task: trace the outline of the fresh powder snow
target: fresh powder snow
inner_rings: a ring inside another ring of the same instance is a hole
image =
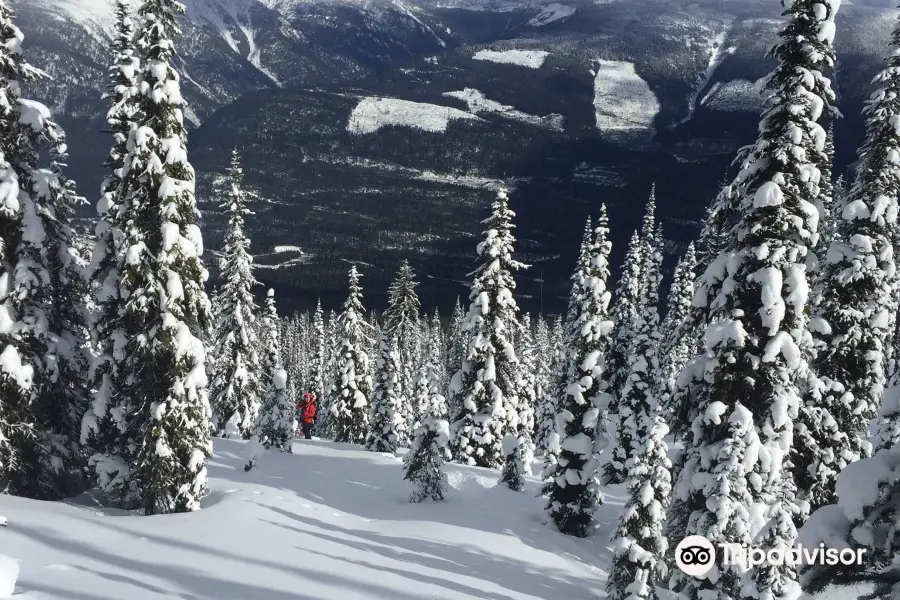
[[[451,120],[481,120],[469,112],[449,107],[390,98],[365,97],[351,113],[347,127],[348,132],[360,135],[373,133],[384,127],[393,126],[403,126],[438,133],[445,132]]]
[[[536,69],[541,67],[550,53],[546,51],[534,50],[517,50],[516,49],[499,51],[491,50],[480,50],[473,55],[473,60],[488,61],[503,64],[511,64]]]
[[[622,491],[612,491],[610,506],[600,507],[602,525],[594,541],[573,539],[541,524],[542,500],[536,497],[538,480],[527,476],[525,493],[516,493],[497,485],[497,471],[446,463],[447,490],[444,502],[408,503],[412,485],[403,480],[402,457],[366,452],[360,447],[316,440],[293,442],[293,454],[266,452],[251,471],[244,471],[247,441],[216,439],[214,455],[209,464],[211,492],[199,512],[150,518],[98,507],[90,496],[64,503],[45,503],[0,494],[0,511],[14,517],[12,526],[0,530],[0,546],[21,569],[13,598],[27,600],[190,598],[194,600],[383,600],[482,600],[486,598],[540,600],[552,597],[583,599],[600,596],[605,584],[605,571],[594,566],[608,564],[609,551],[603,543],[622,503]],[[0,588],[13,568],[3,561],[0,565]]]
[[[660,109],[660,102],[647,83],[636,72],[634,63],[620,61],[598,60],[594,86],[594,103],[597,128],[605,133],[629,133],[652,132],[654,120]]]

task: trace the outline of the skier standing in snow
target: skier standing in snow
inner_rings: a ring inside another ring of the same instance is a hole
[[[315,395],[311,391],[303,394],[303,400],[297,405],[300,410],[302,431],[305,439],[311,439],[311,435],[313,426],[317,412],[317,403]]]

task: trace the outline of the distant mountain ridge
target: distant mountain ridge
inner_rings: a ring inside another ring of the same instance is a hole
[[[463,288],[488,200],[500,182],[514,186],[513,207],[518,213],[519,251],[534,267],[522,275],[519,290],[528,308],[559,309],[583,220],[603,202],[610,204],[616,262],[639,217],[652,180],[658,181],[660,208],[672,258],[695,233],[696,220],[725,175],[737,149],[753,140],[762,99],[757,83],[773,66],[764,56],[780,26],[778,2],[723,0],[626,0],[511,2],[500,0],[189,0],[178,47],[191,124],[190,157],[198,171],[209,247],[217,247],[220,224],[214,189],[232,145],[242,150],[249,183],[261,197],[248,227],[261,255],[277,244],[302,247],[305,258],[258,271],[258,277],[301,305],[320,295],[341,297],[347,260],[361,261],[369,297],[376,307],[399,260],[407,257],[427,277],[421,289],[426,303],[450,304]],[[51,106],[69,132],[81,193],[93,198],[102,172],[98,167],[110,143],[100,132],[104,107],[100,99],[107,63],[105,34],[111,28],[112,0],[21,0],[16,6],[29,58],[53,77],[36,96]],[[836,87],[845,117],[836,124],[839,171],[851,161],[862,132],[859,113],[887,44],[896,13],[889,2],[843,3],[838,18]]]

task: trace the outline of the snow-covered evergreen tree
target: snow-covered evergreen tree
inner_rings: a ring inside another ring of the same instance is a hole
[[[676,267],[667,302],[667,313],[660,327],[661,336],[660,369],[661,374],[660,391],[667,397],[671,397],[675,387],[675,381],[686,363],[693,357],[697,348],[697,339],[691,330],[685,327],[689,320],[694,289],[695,272],[697,264],[694,242],[691,242]]]
[[[821,544],[829,548],[845,548],[856,553],[863,559],[854,565],[812,565],[803,572],[803,590],[819,597],[828,585],[844,586],[865,584],[872,585],[871,593],[860,598],[900,600],[900,575],[896,558],[900,555],[900,501],[900,448],[880,449],[870,458],[865,458],[849,465],[839,474],[836,485],[837,503],[823,507],[812,514],[799,532],[798,541],[806,548],[818,548]]]
[[[343,310],[337,319],[335,333],[338,337],[337,355],[335,359],[336,377],[333,387],[334,391],[329,403],[330,427],[333,431],[335,441],[347,443],[361,443],[365,441],[368,428],[368,411],[372,385],[371,378],[368,374],[369,357],[364,349],[369,343],[369,326],[365,320],[365,313],[362,303],[362,293],[359,281],[360,276],[354,264],[349,271],[349,295],[343,306]]]
[[[318,300],[313,319],[310,341],[313,350],[310,359],[310,378],[305,387],[317,397],[319,415],[314,426],[315,434],[320,437],[324,437],[325,433],[324,425],[330,412],[327,403],[326,389],[329,384],[328,365],[328,355],[324,316],[320,300]]]
[[[262,349],[260,357],[261,381],[266,385],[271,381],[275,371],[282,368],[281,351],[281,341],[279,335],[279,319],[275,302],[274,289],[268,289],[260,321],[260,342]]]
[[[255,325],[257,309],[252,290],[257,283],[252,274],[252,257],[249,252],[250,243],[244,231],[245,216],[251,214],[246,205],[247,197],[242,186],[243,172],[237,150],[233,150],[227,174],[227,186],[222,206],[229,218],[220,270],[223,283],[217,298],[219,311],[216,315],[217,327],[214,368],[211,372],[211,400],[215,429],[224,436],[227,422],[233,421],[244,439],[249,439],[259,413],[262,394],[269,382],[260,378],[260,363],[258,353],[257,331]]]
[[[365,444],[367,449],[376,452],[394,453],[402,441],[408,438],[407,423],[403,410],[400,386],[402,371],[398,340],[386,328],[381,331],[375,370],[375,378],[372,392],[367,435]]]
[[[766,83],[770,95],[756,144],[751,147],[734,182],[739,222],[726,248],[706,271],[707,288],[727,280],[711,303],[712,317],[706,332],[706,354],[685,368],[701,376],[691,377],[696,416],[686,437],[670,517],[669,539],[698,534],[714,543],[765,544],[767,549],[784,551],[793,544],[793,483],[787,471],[801,384],[805,384],[805,351],[810,337],[807,329],[808,287],[806,263],[816,235],[818,184],[826,134],[816,122],[835,99],[824,71],[834,65],[832,44],[837,1],[794,0],[786,5],[788,21],[771,52],[778,64]],[[720,563],[713,578],[699,579],[673,571],[672,588],[691,599],[760,598],[798,598],[799,591],[792,565],[761,566],[746,573],[739,566]]]
[[[866,140],[859,153],[861,157],[857,178],[848,193],[840,197],[832,212],[834,217],[833,234],[819,280],[824,289],[818,309],[815,334],[822,342],[815,357],[814,370],[825,386],[825,392],[814,389],[805,395],[799,421],[803,427],[795,438],[800,442],[793,457],[797,487],[812,509],[835,502],[834,489],[837,474],[849,463],[869,455],[867,424],[876,414],[886,383],[886,346],[891,340],[891,315],[896,267],[893,255],[893,243],[897,228],[897,196],[900,191],[900,167],[894,157],[900,153],[900,135],[894,123],[900,119],[900,31],[899,27],[893,34],[893,52],[888,58],[886,67],[875,79],[876,88],[865,111],[868,117]]]
[[[140,25],[136,45],[141,60],[137,81],[136,127],[130,132],[117,203],[128,217],[124,223],[115,279],[106,278],[103,283],[118,287],[118,294],[108,299],[101,318],[104,337],[98,341],[104,367],[93,405],[84,418],[87,431],[94,433],[98,451],[92,460],[103,490],[125,506],[142,507],[146,515],[196,510],[207,488],[205,460],[211,453],[208,425],[211,415],[207,397],[204,341],[212,323],[204,283],[208,276],[201,259],[203,249],[194,189],[194,170],[188,162],[183,117],[186,108],[180,92],[179,76],[173,65],[177,19],[185,9],[171,0],[146,0],[139,9]]]
[[[654,415],[642,428],[648,433],[638,446],[638,450],[628,463],[628,495],[612,538],[614,554],[607,585],[607,593],[612,600],[655,600],[658,596],[655,586],[664,585],[668,570],[665,561],[669,543],[663,532],[663,524],[671,492],[671,463],[668,457],[668,446],[664,439],[669,431],[659,415]]]
[[[499,479],[499,483],[506,486],[513,491],[519,492],[524,490],[526,470],[530,470],[525,442],[522,435],[510,433],[504,436],[502,442],[502,448],[504,456],[504,462]]]
[[[442,466],[445,461],[450,459],[449,449],[450,435],[449,425],[446,419],[447,415],[446,402],[441,392],[438,369],[436,364],[429,362],[427,370],[429,383],[429,400],[420,420],[417,424],[410,450],[404,457],[405,479],[412,482],[415,487],[410,496],[410,502],[420,502],[428,498],[438,501],[444,499],[445,484]]]
[[[634,454],[636,445],[647,435],[641,428],[653,422],[651,416],[656,414],[660,408],[659,387],[656,376],[659,370],[658,353],[661,342],[659,333],[658,302],[658,292],[661,279],[660,268],[662,261],[660,240],[645,245],[642,252],[643,263],[641,269],[645,282],[641,287],[641,293],[638,303],[639,312],[633,326],[632,344],[629,359],[629,373],[626,379],[617,405],[618,409],[616,436],[611,460],[604,467],[603,480],[618,483],[626,480],[629,460]]]
[[[83,202],[64,173],[67,154],[65,133],[53,120],[48,107],[25,97],[23,88],[43,75],[24,60],[22,52],[22,33],[13,22],[13,14],[5,2],[0,2],[0,68],[3,74],[0,84],[0,185],[3,191],[0,201],[0,339],[0,467],[0,491],[40,499],[57,499],[81,492],[84,481],[84,458],[79,447],[80,416],[87,404],[85,375],[87,363],[85,317],[82,307],[86,299],[85,265],[77,249],[71,218],[76,205]]]
[[[518,345],[521,365],[519,378],[518,403],[518,435],[522,454],[521,458],[524,474],[531,475],[536,446],[534,442],[538,385],[537,387],[536,361],[533,337],[531,333],[531,322],[530,315],[526,314],[522,322],[522,335]]]
[[[599,484],[599,454],[602,449],[601,428],[604,412],[609,401],[607,370],[613,325],[608,317],[609,293],[606,287],[609,274],[608,259],[611,245],[608,239],[604,206],[600,223],[590,248],[588,265],[579,279],[581,290],[569,341],[571,349],[568,356],[567,376],[568,382],[557,421],[557,433],[560,439],[558,458],[546,462],[544,492],[548,497],[547,509],[551,518],[562,533],[584,538],[591,531],[594,511],[603,500]],[[575,269],[585,268],[579,263]]]
[[[503,463],[502,439],[509,431],[509,421],[518,419],[517,381],[519,362],[511,339],[517,326],[517,307],[512,294],[515,288],[513,272],[526,266],[512,258],[514,241],[512,220],[516,214],[509,209],[507,192],[501,189],[492,205],[492,215],[483,222],[487,227],[484,240],[477,246],[480,264],[475,272],[470,297],[471,303],[466,319],[465,331],[469,337],[466,358],[451,381],[450,392],[455,398],[454,405],[458,407],[453,424],[453,455],[458,460],[473,465],[495,468]]]
[[[291,452],[291,444],[297,429],[297,421],[295,417],[295,406],[292,398],[288,391],[288,376],[286,370],[277,368],[266,389],[259,418],[254,429],[254,434],[267,447],[273,447],[286,452]]]
[[[545,319],[540,318],[536,326],[534,355],[541,358],[535,361],[535,421],[534,438],[536,454],[543,456],[547,453],[551,436],[555,431],[555,423],[557,410],[558,398],[553,390],[552,381],[553,360],[547,358],[552,352],[549,328]]]
[[[414,415],[413,402],[417,357],[416,346],[420,325],[420,302],[415,290],[417,284],[414,272],[407,261],[403,261],[396,278],[388,290],[389,300],[388,307],[384,314],[384,328],[395,342],[399,360],[395,365],[399,368],[397,392],[399,398],[402,416],[407,426],[398,431],[400,444],[405,445],[409,443],[409,433],[414,425]]]

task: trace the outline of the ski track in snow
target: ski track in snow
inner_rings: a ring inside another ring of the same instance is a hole
[[[474,60],[488,61],[503,64],[511,64],[536,69],[541,67],[549,54],[547,51],[531,50],[505,50],[501,51],[489,50],[480,50],[473,55]]]
[[[654,120],[660,109],[659,101],[647,83],[636,73],[634,64],[630,62],[602,60],[598,60],[594,89],[594,103],[597,128],[603,132],[652,132]]]
[[[404,126],[431,132],[445,132],[451,120],[482,120],[467,112],[454,108],[438,105],[388,98],[367,97],[362,99],[350,115],[347,130],[358,135],[373,133],[386,126]]]
[[[467,103],[468,109],[473,114],[485,112],[497,113],[505,117],[532,125],[559,131],[564,131],[564,119],[562,115],[553,114],[542,117],[518,111],[514,107],[502,104],[489,99],[480,91],[472,88],[467,88],[464,90],[444,93],[444,97],[450,97],[462,100]]]
[[[496,487],[499,472],[453,464],[444,465],[449,485],[444,503],[408,504],[409,484],[403,480],[401,457],[368,452],[359,447],[315,440],[294,442],[294,455],[264,451],[251,471],[244,471],[246,441],[216,438],[214,456],[208,463],[211,491],[200,512],[141,518],[119,510],[103,509],[87,496],[70,502],[40,502],[0,495],[0,511],[10,516],[10,527],[0,529],[0,544],[21,568],[14,598],[28,600],[132,599],[177,598],[195,600],[384,600],[544,600],[551,597],[584,600],[603,596],[609,530],[621,509],[623,489],[610,487],[597,516],[601,527],[593,539],[572,539],[544,525],[543,499],[535,497],[540,482],[529,477],[523,494]]]

